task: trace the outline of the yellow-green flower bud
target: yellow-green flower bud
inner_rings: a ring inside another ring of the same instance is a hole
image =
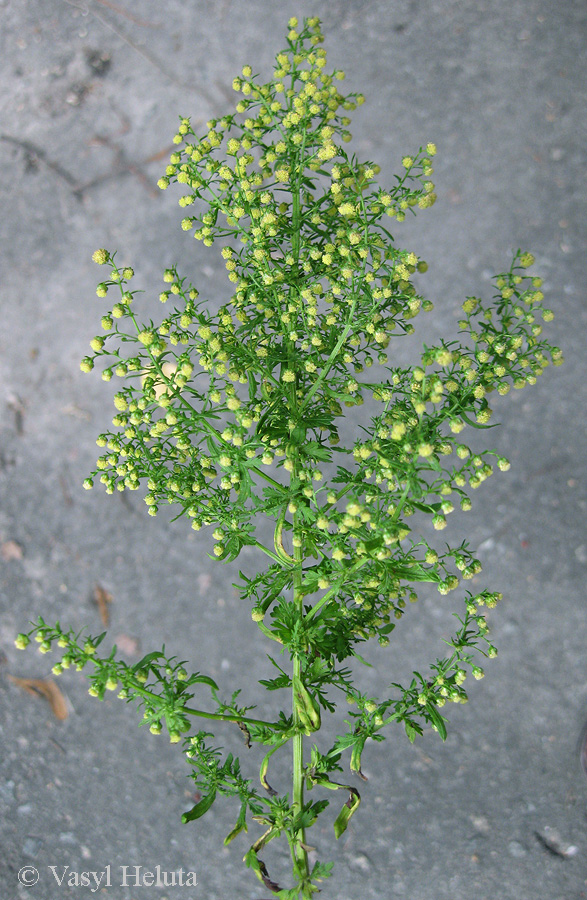
[[[93,253],[92,258],[95,263],[102,265],[107,263],[109,259],[109,255],[106,249],[98,249]]]

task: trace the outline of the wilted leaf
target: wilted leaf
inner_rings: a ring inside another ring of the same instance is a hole
[[[65,720],[68,716],[68,712],[67,703],[64,695],[52,679],[43,679],[21,678],[9,675],[11,681],[31,694],[43,696],[48,701],[52,711],[56,718],[61,721]]]

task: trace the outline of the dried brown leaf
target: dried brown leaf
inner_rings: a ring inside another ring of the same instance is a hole
[[[61,721],[65,720],[69,715],[66,699],[54,680],[47,679],[20,678],[15,676],[9,675],[10,680],[15,684],[33,695],[39,695],[43,697],[48,701],[52,711],[56,718]]]
[[[14,540],[10,539],[0,545],[0,555],[4,561],[19,560],[23,558],[23,551],[21,545]]]
[[[109,624],[110,617],[109,612],[109,604],[111,604],[113,599],[111,594],[99,585],[96,585],[94,589],[93,599],[98,607],[102,623],[106,628]]]
[[[138,640],[131,636],[124,634],[120,634],[115,637],[115,642],[119,650],[123,653],[132,656],[138,655],[140,646]]]

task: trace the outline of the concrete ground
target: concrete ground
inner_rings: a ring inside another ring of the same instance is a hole
[[[219,680],[225,694],[240,685],[251,703],[268,665],[250,619],[231,586],[240,567],[264,564],[252,552],[230,567],[209,560],[210,535],[146,516],[141,498],[82,491],[81,483],[96,459],[95,436],[111,422],[113,387],[79,371],[79,360],[100,328],[93,249],[114,247],[152,295],[159,293],[162,269],[177,261],[215,304],[228,290],[221,260],[181,232],[176,198],[153,187],[164,168],[179,113],[201,121],[231,108],[231,79],[247,61],[268,78],[290,15],[322,17],[330,65],[346,69],[345,89],[364,91],[367,101],[354,118],[354,149],[381,164],[381,182],[398,170],[402,155],[435,140],[438,204],[397,229],[396,240],[430,262],[421,289],[437,306],[419,336],[450,333],[465,295],[488,292],[490,275],[505,268],[516,247],[533,250],[555,320],[549,332],[568,360],[562,368],[548,370],[535,387],[506,397],[495,410],[503,425],[488,436],[512,462],[512,470],[481,487],[473,510],[450,533],[479,547],[484,570],[477,583],[502,590],[505,600],[490,616],[499,658],[487,665],[487,678],[472,688],[470,704],[452,709],[447,743],[429,731],[412,746],[399,731],[366,753],[362,808],[337,846],[329,824],[312,837],[324,859],[335,859],[335,876],[324,885],[323,900],[576,900],[587,897],[587,783],[578,763],[577,741],[587,716],[585,409],[585,221],[587,8],[582,0],[313,0],[189,0],[0,0],[0,645],[0,898],[46,900],[96,896],[120,900],[255,900],[265,893],[241,863],[247,840],[221,848],[235,810],[219,803],[202,822],[183,827],[179,815],[191,805],[187,768],[177,749],[137,728],[138,716],[113,696],[101,705],[88,697],[85,679],[69,673],[60,680],[71,714],[58,722],[46,702],[26,693],[8,677],[45,677],[50,659],[15,651],[13,637],[35,616],[101,631],[93,593],[97,584],[112,594],[110,635],[131,659],[161,645]],[[390,647],[362,677],[374,692],[384,695],[389,682],[443,653],[444,599],[432,589]],[[123,887],[118,866],[197,871],[198,887]],[[50,871],[100,871],[112,866],[111,888],[58,886]],[[16,879],[23,866],[37,867],[40,881],[27,889]],[[229,732],[225,744],[237,751],[240,737]],[[279,871],[280,853],[266,855]],[[286,769],[275,775],[285,790]]]

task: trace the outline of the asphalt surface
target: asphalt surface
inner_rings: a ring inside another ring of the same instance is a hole
[[[8,676],[42,678],[50,672],[49,658],[15,650],[13,638],[36,614],[97,633],[103,629],[93,596],[97,584],[112,595],[110,634],[130,659],[161,645],[253,703],[269,666],[250,617],[231,587],[240,566],[264,565],[251,551],[230,567],[209,560],[210,535],[146,516],[141,498],[82,491],[81,483],[96,459],[95,436],[111,422],[113,387],[80,372],[79,361],[100,329],[91,252],[98,247],[118,248],[120,260],[135,267],[139,284],[157,296],[163,268],[176,261],[217,305],[229,290],[221,259],[183,234],[175,195],[157,191],[180,113],[203,122],[234,104],[230,83],[246,62],[268,77],[291,14],[321,16],[330,65],[346,69],[345,89],[363,91],[367,102],[355,115],[353,148],[381,165],[381,182],[398,170],[402,156],[434,140],[438,204],[397,228],[396,241],[428,259],[429,271],[420,284],[437,308],[418,331],[418,340],[451,332],[464,296],[488,292],[490,275],[505,268],[517,246],[533,251],[555,319],[548,333],[565,352],[565,366],[548,370],[535,387],[504,397],[495,410],[503,426],[488,435],[513,466],[481,487],[473,509],[450,532],[478,546],[484,570],[476,583],[503,591],[504,601],[490,616],[499,657],[486,665],[487,677],[471,689],[471,703],[451,709],[447,743],[429,731],[412,746],[399,731],[366,752],[362,808],[337,846],[327,822],[312,835],[322,858],[335,860],[335,875],[320,894],[326,900],[573,900],[587,897],[587,781],[579,765],[577,742],[587,716],[585,410],[585,222],[587,7],[582,0],[434,0],[275,2],[267,0],[135,0],[0,0],[0,836],[0,898],[6,900],[102,897],[117,900],[255,900],[265,893],[241,862],[247,838],[221,847],[236,810],[219,802],[201,822],[183,827],[179,815],[191,805],[187,768],[177,749],[137,728],[138,716],[113,696],[101,705],[88,696],[86,680],[69,672],[60,681],[70,715],[58,722],[46,701],[25,692]],[[391,645],[360,678],[375,692],[443,653],[450,600],[430,591]],[[121,865],[197,872],[197,887],[123,886]],[[111,887],[59,885],[52,873],[103,872],[111,865]],[[24,866],[38,869],[39,883],[25,888],[16,876]],[[282,851],[266,854],[274,872],[284,871]],[[225,745],[244,754],[239,735],[229,732]],[[280,789],[287,785],[285,766],[274,775]]]

